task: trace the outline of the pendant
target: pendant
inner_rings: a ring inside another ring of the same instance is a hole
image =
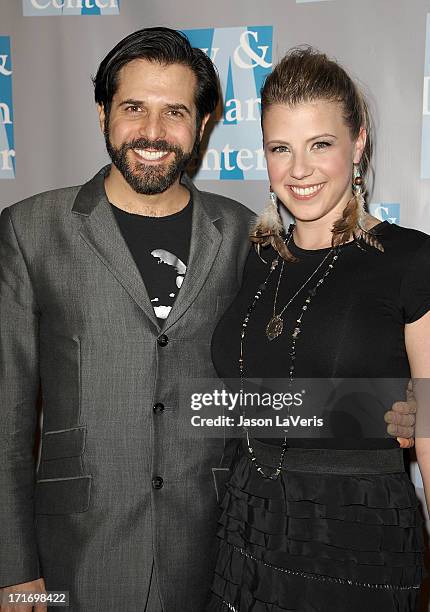
[[[274,315],[271,319],[267,325],[266,329],[266,333],[267,337],[270,341],[280,336],[283,330],[283,319],[278,315]]]

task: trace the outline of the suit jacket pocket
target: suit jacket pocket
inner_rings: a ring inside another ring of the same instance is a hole
[[[88,496],[83,496],[82,490],[84,486],[90,488],[85,479],[89,476],[85,469],[83,459],[86,440],[86,426],[78,426],[73,428],[58,430],[44,431],[42,438],[41,456],[37,472],[37,503],[39,508],[43,507],[45,509],[47,505],[44,499],[52,499],[52,510],[47,513],[63,513],[63,506],[65,512],[85,512],[84,501]],[[52,492],[59,491],[62,499],[70,498],[72,506],[65,504],[65,502],[59,501]],[[82,496],[75,502],[73,498],[74,492]],[[66,487],[70,485],[70,493],[65,497]],[[88,508],[88,500],[85,504]]]
[[[58,459],[81,456],[84,452],[85,446],[86,430],[85,426],[81,426],[68,429],[44,432],[42,440],[42,445],[41,460],[45,461],[53,459]]]
[[[92,479],[90,475],[77,477],[44,479],[36,481],[35,502],[35,514],[62,514],[81,513],[87,511],[89,506]]]

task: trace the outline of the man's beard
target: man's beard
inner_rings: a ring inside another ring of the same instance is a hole
[[[139,138],[130,142],[124,143],[118,148],[114,147],[110,140],[109,131],[105,130],[105,140],[108,153],[113,163],[133,190],[138,194],[152,195],[162,193],[171,186],[185,169],[193,157],[197,155],[200,141],[196,138],[191,152],[186,153],[180,146],[171,144],[164,140],[151,141],[145,138]],[[145,164],[144,161],[131,163],[126,156],[129,149],[149,149],[155,151],[173,152],[175,157],[173,161],[166,165]]]

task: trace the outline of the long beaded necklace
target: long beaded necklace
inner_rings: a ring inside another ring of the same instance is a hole
[[[318,290],[332,271],[339,257],[340,246],[332,248],[317,267],[283,308],[278,315],[275,314],[277,298],[285,261],[283,260],[275,294],[273,315],[266,328],[266,334],[269,340],[274,340],[283,332],[283,321],[281,316],[296,297],[317,273],[331,256],[331,260],[321,277],[309,291],[301,309],[291,336],[292,341],[290,354],[289,379],[290,385],[292,385],[294,374],[296,354],[296,343],[301,330],[303,319],[310,305]],[[269,272],[265,280],[259,287],[247,311],[242,323],[240,337],[240,351],[239,362],[240,384],[241,406],[244,406],[243,398],[245,377],[244,348],[247,327],[251,316],[273,273],[279,264],[279,255],[271,264]],[[287,440],[285,436],[281,446],[280,456],[277,466],[272,474],[267,474],[258,463],[252,445],[248,427],[244,425],[249,455],[257,471],[266,479],[276,480],[280,474],[287,448]],[[294,225],[291,225],[285,243],[289,245],[294,229]]]
[[[280,284],[284,269],[285,264],[285,260],[282,261],[281,270],[278,278],[273,307],[273,314],[266,327],[266,335],[270,341],[281,335],[284,326],[282,316],[285,311],[291,304],[297,296],[312,279],[317,273],[334,250],[332,248],[323,259],[318,266],[299,288],[285,305],[280,312],[276,315],[276,308],[278,295]],[[292,235],[292,231],[286,243],[288,245]]]

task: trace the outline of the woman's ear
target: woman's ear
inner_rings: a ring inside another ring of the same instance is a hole
[[[353,163],[355,164],[359,164],[364,151],[367,139],[367,132],[365,128],[361,127],[356,141],[354,146],[354,150]]]

